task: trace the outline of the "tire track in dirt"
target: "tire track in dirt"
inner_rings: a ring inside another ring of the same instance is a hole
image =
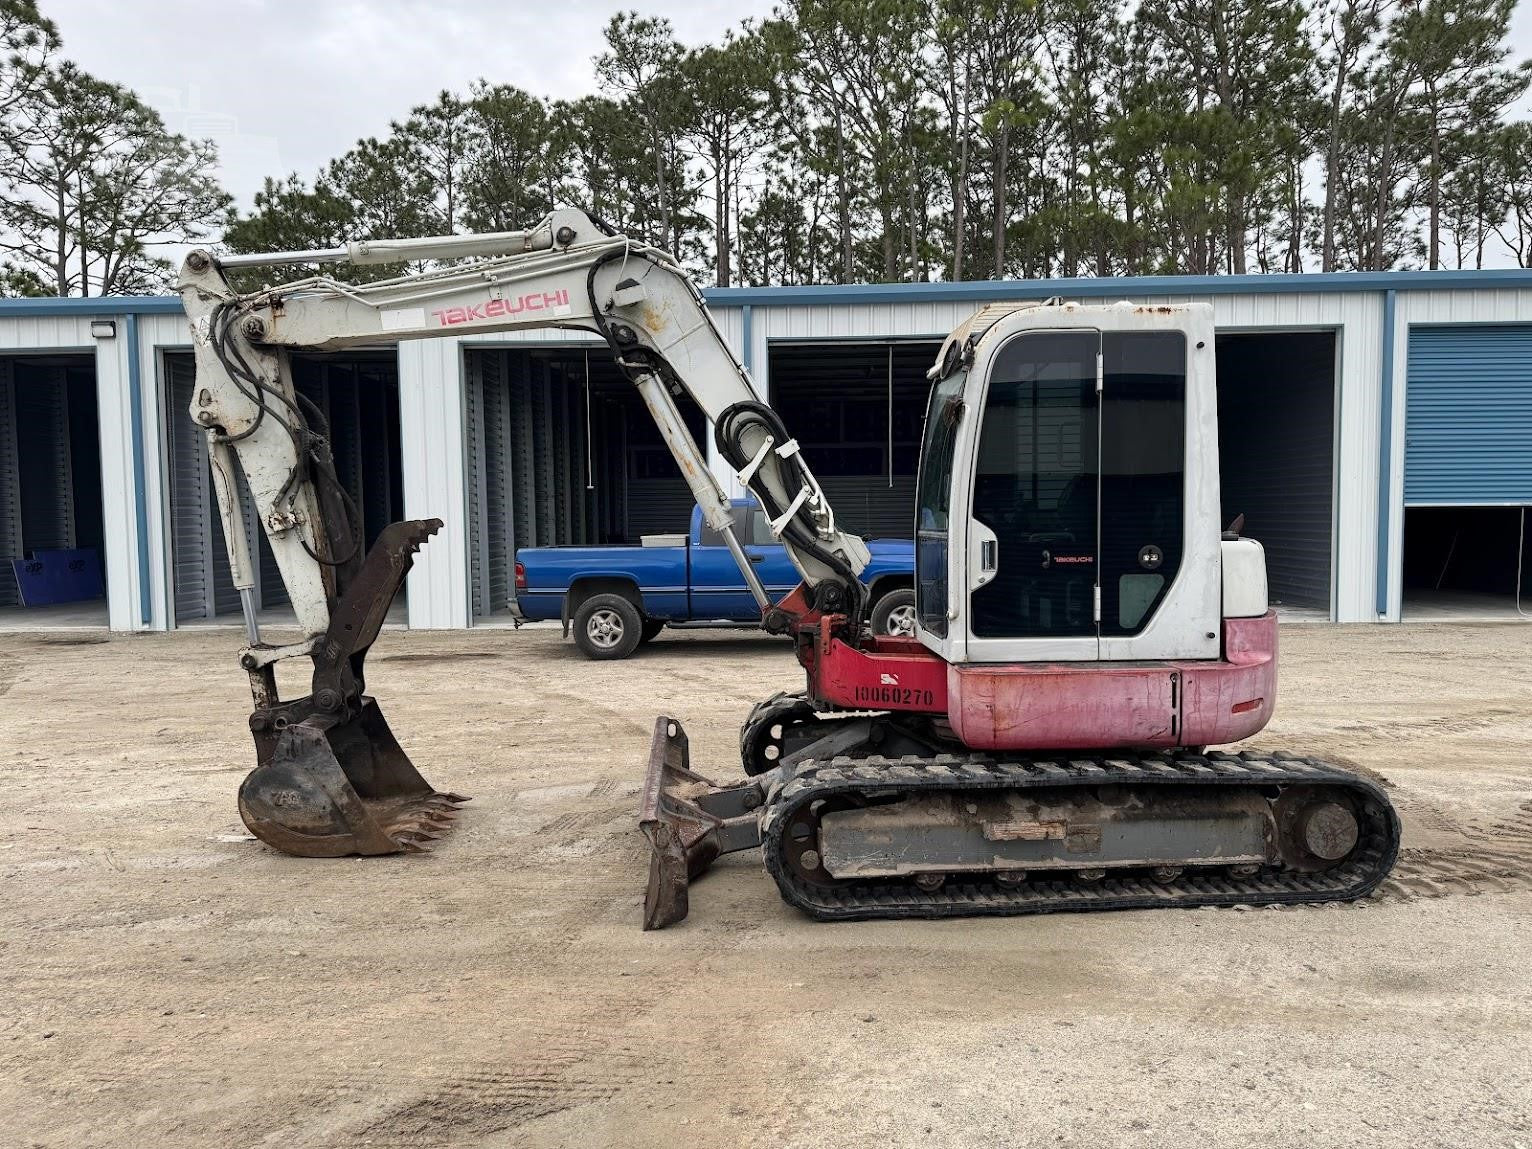
[[[1403,847],[1393,873],[1381,884],[1377,898],[1407,900],[1532,889],[1532,799],[1528,799],[1507,816],[1487,815],[1461,820],[1428,803],[1418,817],[1437,831],[1455,831],[1465,844],[1461,847],[1433,848]]]
[[[430,1149],[473,1145],[503,1135],[539,1118],[606,1101],[653,1084],[661,1070],[654,1064],[649,1020],[657,1005],[680,989],[673,980],[634,981],[631,992],[585,995],[573,1017],[529,1019],[498,1057],[469,1060],[453,1058],[429,1059],[410,1074],[383,1067],[341,1079],[338,1099],[360,1093],[395,1097],[385,1110],[348,1124],[334,1145],[369,1144],[378,1149]],[[725,1067],[687,1058],[687,1082],[703,1089],[724,1085]],[[430,1075],[421,1081],[422,1068]]]

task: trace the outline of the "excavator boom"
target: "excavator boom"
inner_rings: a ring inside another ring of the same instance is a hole
[[[612,232],[584,212],[560,209],[526,232],[359,242],[335,249],[220,258],[199,249],[186,257],[179,286],[194,338],[197,372],[191,416],[207,432],[222,526],[245,615],[248,643],[240,658],[251,678],[258,767],[241,788],[240,812],[256,836],[289,853],[326,856],[417,849],[432,839],[463,799],[434,791],[414,769],[364,689],[363,660],[419,546],[441,526],[437,519],[394,524],[363,557],[356,511],[335,475],[324,427],[293,387],[289,355],[409,339],[553,327],[590,331],[603,339],[650,412],[710,526],[722,534],[758,604],[780,630],[791,623],[771,602],[735,535],[728,497],[675,405],[676,394],[689,393],[714,425],[720,450],[760,501],[817,606],[859,618],[866,602],[858,576],[870,557],[861,539],[837,526],[829,503],[775,414],[764,404],[718,330],[694,285],[667,253]],[[272,647],[261,638],[251,593],[253,573],[239,514],[237,474],[242,474],[304,635],[299,642]],[[331,263],[420,265],[427,260],[443,263],[363,286],[320,275],[242,295],[230,285],[228,272],[249,267]],[[300,699],[278,697],[274,666],[293,656],[312,660],[312,690]]]

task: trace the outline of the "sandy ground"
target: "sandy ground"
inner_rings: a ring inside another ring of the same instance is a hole
[[[660,934],[638,930],[645,857],[634,821],[637,786],[656,712],[684,721],[698,766],[733,773],[737,724],[752,700],[799,682],[784,646],[761,635],[668,635],[631,663],[589,664],[553,632],[384,635],[368,677],[405,744],[434,784],[474,795],[457,831],[431,856],[321,862],[285,858],[244,837],[232,799],[252,757],[242,726],[247,701],[230,631],[112,639],[64,634],[0,636],[0,1144],[23,1146],[1130,1146],[1532,1146],[1532,631],[1521,626],[1284,627],[1285,687],[1276,722],[1255,745],[1331,756],[1384,772],[1403,815],[1407,848],[1393,881],[1358,907],[1144,912],[920,924],[813,924],[783,906],[753,854],[730,857],[694,887],[690,920]]]

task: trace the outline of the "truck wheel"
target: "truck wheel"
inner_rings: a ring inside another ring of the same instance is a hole
[[[882,596],[876,603],[871,616],[871,626],[874,634],[901,637],[914,637],[916,617],[915,612],[915,596],[913,588],[904,587],[893,590]]]
[[[661,620],[644,619],[642,624],[640,644],[647,644],[659,635],[665,627],[665,622]]]
[[[642,635],[642,620],[635,605],[623,595],[607,593],[591,596],[582,603],[574,614],[574,641],[585,657],[598,660],[610,660],[628,658],[638,646]]]

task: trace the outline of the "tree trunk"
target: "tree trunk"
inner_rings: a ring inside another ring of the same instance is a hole
[[[81,273],[80,292],[82,297],[90,296],[89,277],[89,249],[86,241],[87,229],[87,213],[83,171],[76,173],[78,191],[77,196],[77,207],[79,222],[79,260]],[[105,282],[101,293],[105,294]]]
[[[837,102],[835,109],[835,125],[837,156],[837,172],[840,240],[842,264],[840,282],[844,284],[852,282],[854,271],[854,255],[851,222],[850,194],[846,169],[845,140],[842,110]]]
[[[908,241],[909,268],[911,283],[919,280],[919,238],[924,227],[917,228],[917,172],[912,136],[907,123],[906,140],[906,148],[908,156]]]
[[[963,91],[961,99],[961,116],[958,137],[958,148],[959,162],[953,192],[953,281],[958,282],[963,280],[963,261],[965,230],[966,189],[968,166],[969,84],[967,57],[965,51]],[[958,107],[958,101],[954,98],[954,107]]]
[[[1376,194],[1374,198],[1374,211],[1371,262],[1372,266],[1369,270],[1385,270],[1383,256],[1387,222],[1387,211],[1391,189],[1390,174],[1392,169],[1394,126],[1392,117],[1385,128],[1383,144],[1380,149]]]
[[[55,272],[56,295],[63,298],[68,295],[67,279],[68,275],[67,258],[68,213],[67,204],[67,184],[64,176],[60,176],[57,182],[55,203],[56,211]]]
[[[729,187],[728,158],[727,147],[713,150],[715,215],[715,276],[717,287],[729,287],[731,279],[731,262],[728,203]]]
[[[1428,265],[1431,270],[1437,270],[1440,265],[1439,255],[1440,237],[1440,194],[1441,178],[1440,174],[1441,144],[1438,125],[1433,122],[1431,133],[1431,150],[1428,183],[1429,228],[1428,245]]]
[[[671,240],[670,217],[666,185],[663,149],[658,131],[651,125],[651,140],[655,158],[658,205],[660,213],[661,245],[667,251],[675,255],[675,246]]]
[[[1007,233],[1007,216],[1006,197],[1008,154],[1008,126],[1002,125],[997,140],[995,164],[993,218],[994,231],[993,242],[994,263],[993,274],[995,279],[1004,278]]]
[[[1340,177],[1340,141],[1346,70],[1343,62],[1337,65],[1337,74],[1331,96],[1329,132],[1326,149],[1326,173],[1323,209],[1323,229],[1321,253],[1321,270],[1328,273],[1335,270],[1336,260],[1335,244],[1336,186]]]

